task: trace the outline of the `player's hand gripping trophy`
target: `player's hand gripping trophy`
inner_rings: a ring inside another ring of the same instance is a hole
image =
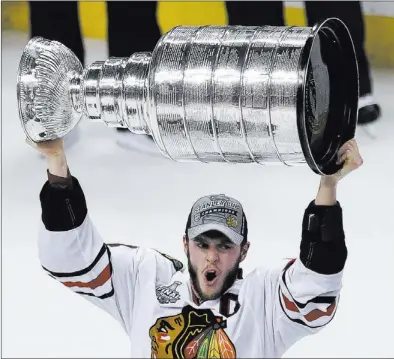
[[[296,165],[306,163],[316,174],[329,175],[337,173],[343,166],[343,160],[338,162],[339,150],[354,137],[357,119],[358,87],[358,69],[352,40],[346,26],[339,19],[328,19],[313,27],[250,27],[228,26],[176,27],[161,37],[152,53],[136,53],[127,58],[110,58],[106,61],[96,61],[84,70],[74,54],[62,44],[41,38],[33,38],[26,46],[21,58],[17,82],[17,90],[20,119],[29,142],[47,156],[64,156],[62,138],[74,128],[83,117],[114,127],[125,127],[136,134],[150,134],[163,155],[177,161],[189,161]],[[64,168],[55,170],[61,174],[68,169],[64,159]]]

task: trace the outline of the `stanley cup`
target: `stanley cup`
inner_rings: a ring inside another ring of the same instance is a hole
[[[313,27],[278,27],[206,26],[194,27],[178,26],[163,35],[151,53],[136,53],[127,58],[110,58],[106,61],[97,61],[84,69],[74,54],[62,44],[41,38],[33,38],[26,46],[21,58],[17,81],[17,91],[20,119],[26,135],[35,143],[63,137],[73,129],[84,116],[94,121],[103,122],[110,127],[124,127],[137,134],[150,134],[163,155],[177,161],[190,161],[295,165],[306,163],[315,173],[327,175],[335,172],[340,168],[335,163],[338,149],[345,142],[354,137],[357,120],[358,90],[358,71],[355,53],[350,33],[342,21],[331,17]]]

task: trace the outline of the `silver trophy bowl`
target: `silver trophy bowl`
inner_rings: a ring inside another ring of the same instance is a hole
[[[331,17],[313,27],[277,27],[207,26],[193,27],[179,26],[163,35],[151,53],[136,53],[127,58],[111,58],[93,63],[84,70],[72,52],[59,43],[38,38],[31,39],[22,55],[18,76],[18,102],[21,121],[27,136],[37,142],[60,138],[72,130],[84,116],[95,122],[103,122],[110,127],[124,127],[134,133],[151,135],[163,155],[180,162],[187,161],[297,165],[306,163],[315,173],[326,175],[334,173],[341,168],[336,163],[336,154],[342,144],[354,137],[357,121],[358,87],[358,71],[356,57],[350,33],[342,21]]]

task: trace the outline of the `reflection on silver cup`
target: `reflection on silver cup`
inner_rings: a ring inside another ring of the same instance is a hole
[[[226,26],[176,27],[163,36],[151,53],[136,53],[127,58],[112,58],[94,63],[84,70],[72,52],[60,44],[39,38],[32,39],[26,47],[22,57],[18,78],[18,101],[22,124],[28,136],[34,141],[43,141],[63,136],[77,124],[82,114],[94,121],[100,121],[111,127],[125,127],[135,133],[152,135],[162,153],[173,160],[186,161],[275,164],[293,165],[307,163],[312,170],[321,174],[332,174],[340,168],[334,163],[339,146],[354,136],[357,119],[358,85],[358,69],[352,41],[346,26],[339,19],[329,19],[313,27],[254,27]]]
[[[75,127],[83,115],[83,100],[81,96],[82,74],[83,68],[77,57],[61,43],[40,38],[35,38],[29,42],[25,48],[20,61],[17,80],[17,93],[20,119],[27,136],[33,141],[41,141],[63,137]]]

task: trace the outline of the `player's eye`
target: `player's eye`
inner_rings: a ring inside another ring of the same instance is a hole
[[[197,246],[200,248],[206,249],[208,248],[208,244],[203,242],[198,242]]]

